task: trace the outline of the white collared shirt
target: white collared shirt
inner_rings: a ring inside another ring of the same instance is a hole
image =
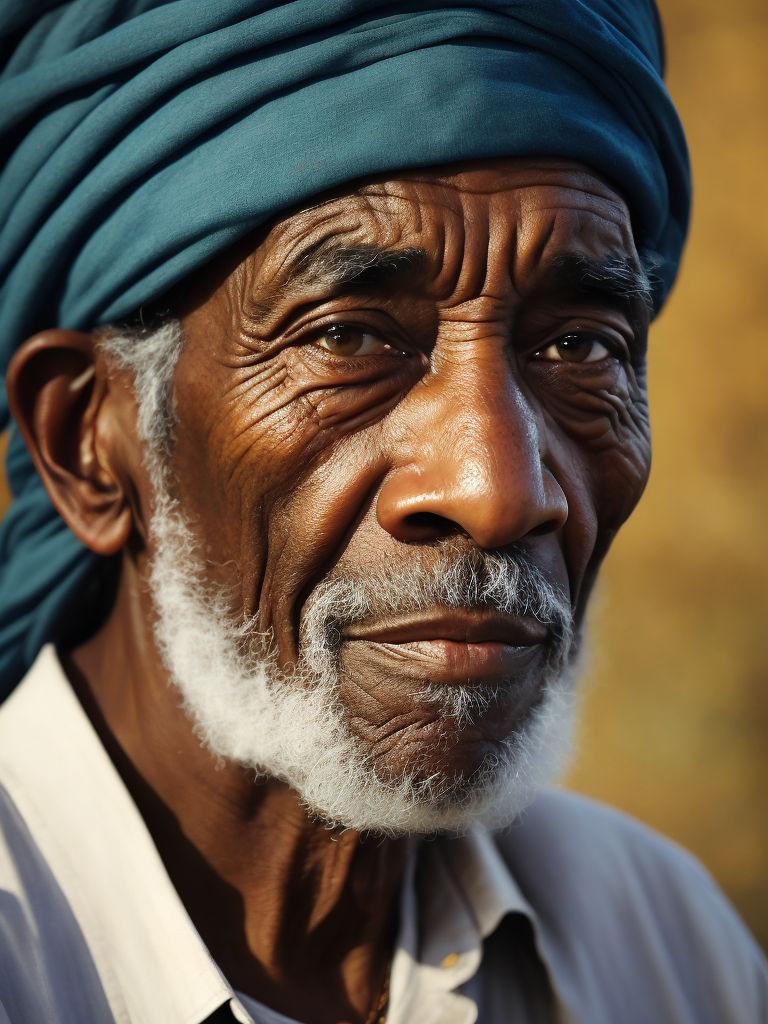
[[[393,960],[387,1024],[540,1024],[764,1024],[768,1019],[768,968],[762,954],[708,874],[686,853],[627,817],[579,797],[553,790],[542,793],[519,825],[496,839],[483,833],[422,843],[414,855],[402,891],[400,931]],[[48,646],[0,711],[0,1024],[201,1024],[209,1018],[280,1024],[286,1019],[233,991],[206,950],[170,880],[144,822],[68,682],[53,648]]]

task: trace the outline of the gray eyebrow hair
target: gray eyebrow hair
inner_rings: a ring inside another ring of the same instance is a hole
[[[292,282],[299,281],[303,284],[336,286],[353,283],[377,283],[382,279],[390,279],[402,272],[419,272],[426,262],[426,253],[423,249],[409,248],[394,250],[381,249],[370,245],[348,246],[325,243],[313,250],[305,253],[294,264],[291,275]]]
[[[548,264],[556,273],[558,280],[585,292],[594,291],[603,292],[621,299],[642,301],[652,316],[654,311],[654,295],[657,283],[653,272],[663,261],[654,253],[643,253],[638,264],[629,257],[622,256],[593,259],[580,253],[566,253],[553,258]]]
[[[412,248],[389,250],[370,245],[348,246],[327,239],[305,251],[284,268],[284,280],[274,291],[248,303],[250,313],[256,322],[268,321],[281,297],[300,287],[332,289],[351,284],[374,287],[391,283],[404,276],[418,276],[428,260],[424,249]]]

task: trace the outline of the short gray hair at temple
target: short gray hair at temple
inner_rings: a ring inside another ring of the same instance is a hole
[[[99,347],[114,366],[131,374],[138,407],[137,433],[139,437],[151,452],[167,456],[171,454],[173,431],[176,420],[173,392],[173,376],[186,339],[180,320],[168,317],[160,324],[133,326],[107,327],[98,332]]]

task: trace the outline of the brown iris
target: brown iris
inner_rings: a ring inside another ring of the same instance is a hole
[[[371,353],[377,349],[389,348],[373,334],[356,327],[341,325],[330,325],[317,339],[318,344],[333,354],[339,356],[351,356]]]
[[[582,362],[596,362],[610,354],[606,346],[596,337],[586,334],[574,334],[566,335],[558,339],[536,353],[537,358],[555,361]]]

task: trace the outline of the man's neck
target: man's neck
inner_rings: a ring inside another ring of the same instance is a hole
[[[408,861],[409,841],[365,839],[353,831],[333,831],[309,817],[295,792],[274,778],[256,782],[252,772],[229,762],[221,764],[198,740],[156,651],[151,628],[152,613],[146,589],[130,568],[123,575],[115,608],[102,631],[64,660],[73,685],[146,822],[171,879],[209,951],[233,987],[305,1024],[363,1024],[380,1002],[397,928],[397,897]]]

